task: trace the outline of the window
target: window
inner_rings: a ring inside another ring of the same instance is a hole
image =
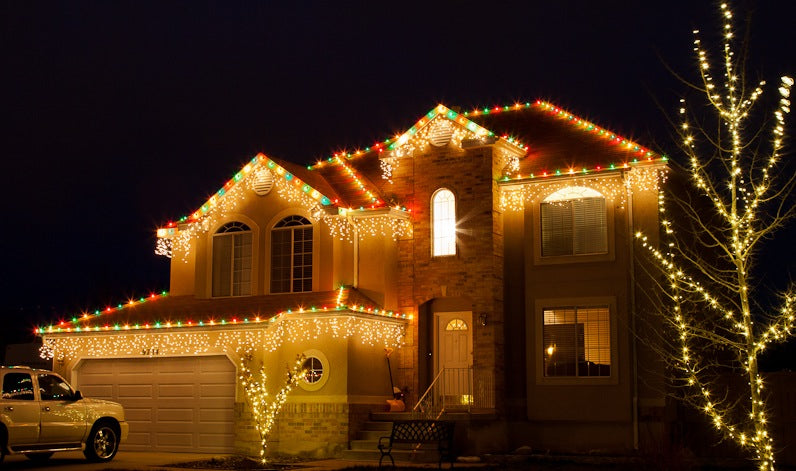
[[[251,295],[252,248],[252,236],[251,229],[245,224],[238,222],[231,222],[221,227],[213,236],[212,277],[212,293],[213,297],[234,296],[246,296]]]
[[[307,357],[302,366],[305,371],[304,381],[309,384],[313,384],[318,383],[321,379],[323,375],[323,364],[319,358],[315,357]]]
[[[458,330],[468,330],[467,324],[464,320],[456,318],[458,319],[451,319],[446,326],[445,330],[449,331]]]
[[[542,343],[544,363],[544,377],[606,377],[611,375],[611,341],[609,311],[608,306],[598,306],[594,307],[560,307],[543,309]]]
[[[40,374],[38,378],[41,400],[70,400],[74,398],[74,393],[69,385],[61,378],[55,375],[49,374]]]
[[[558,191],[549,196],[540,204],[541,222],[541,253],[542,257],[557,256],[599,254],[604,254],[608,252],[608,242],[607,219],[605,199],[600,193],[592,189],[584,187],[569,187]]]
[[[304,292],[312,291],[313,239],[313,230],[311,222],[303,217],[295,215],[281,220],[274,227],[271,234],[271,269],[270,292],[275,293]]]
[[[304,375],[298,383],[298,386],[305,391],[317,391],[324,387],[330,376],[330,364],[328,359],[324,353],[316,349],[310,349],[303,352],[304,358],[302,365],[304,371]]]
[[[455,197],[451,191],[447,189],[440,189],[433,194],[432,201],[432,235],[433,245],[432,252],[433,256],[447,256],[456,254],[456,208]]]
[[[31,375],[27,373],[8,373],[3,377],[2,396],[3,400],[34,400],[34,393]]]

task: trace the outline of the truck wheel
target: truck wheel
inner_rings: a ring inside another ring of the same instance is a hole
[[[118,451],[119,443],[119,434],[117,429],[111,424],[107,422],[101,422],[94,425],[87,439],[84,454],[89,461],[100,462],[106,462],[112,460]]]

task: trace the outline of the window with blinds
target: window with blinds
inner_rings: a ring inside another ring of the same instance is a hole
[[[606,377],[611,375],[611,344],[609,309],[606,305],[594,307],[563,307],[543,309],[543,326],[542,326],[544,370],[544,377]]]
[[[252,234],[250,228],[245,224],[238,222],[231,222],[221,227],[213,236],[212,261],[212,297],[239,296],[251,296],[252,248]]]
[[[303,217],[295,215],[287,217],[277,223],[271,233],[271,269],[270,292],[275,293],[306,292],[312,291],[313,239],[313,230],[311,222]]]
[[[557,256],[599,254],[608,253],[608,237],[605,197],[599,196],[567,200],[546,200],[540,204],[541,222],[541,250],[542,256]]]

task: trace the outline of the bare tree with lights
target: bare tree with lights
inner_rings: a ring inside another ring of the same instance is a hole
[[[771,342],[782,342],[794,335],[794,286],[777,295],[778,301],[771,303],[760,281],[759,255],[765,244],[796,214],[793,191],[796,180],[793,164],[782,160],[785,132],[785,119],[790,107],[789,95],[794,79],[782,76],[778,90],[780,97],[770,117],[757,112],[765,81],[750,86],[745,77],[745,54],[737,54],[732,11],[723,3],[720,10],[723,21],[722,80],[714,81],[711,62],[698,33],[694,31],[694,49],[698,62],[701,81],[689,85],[700,92],[698,104],[681,99],[679,133],[681,151],[689,158],[688,172],[695,192],[671,191],[659,196],[663,243],[660,248],[640,232],[635,236],[652,255],[658,270],[660,310],[670,331],[668,356],[676,396],[705,413],[717,431],[751,456],[762,471],[773,470],[775,449],[766,409],[767,391],[757,363],[763,351]],[[730,372],[749,386],[733,389]],[[667,214],[663,202],[671,201],[675,210]]]
[[[260,459],[262,463],[266,463],[267,440],[271,430],[276,423],[276,419],[293,387],[303,378],[306,372],[304,355],[299,355],[292,367],[288,368],[286,383],[272,398],[267,389],[267,378],[264,365],[260,365],[259,370],[255,373],[251,367],[254,356],[254,347],[247,346],[240,349],[238,353],[240,357],[239,367],[240,371],[240,380],[243,386],[247,401],[251,409],[254,424],[260,438]]]

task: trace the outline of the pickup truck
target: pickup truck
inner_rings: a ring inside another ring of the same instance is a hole
[[[81,450],[89,461],[104,462],[112,460],[117,453],[120,442],[127,439],[129,426],[125,420],[123,407],[118,403],[96,399],[84,398],[80,392],[75,390],[60,376],[52,371],[20,367],[0,367],[0,382],[2,389],[0,400],[0,461],[8,454],[22,453],[33,460],[47,460],[57,451]]]

